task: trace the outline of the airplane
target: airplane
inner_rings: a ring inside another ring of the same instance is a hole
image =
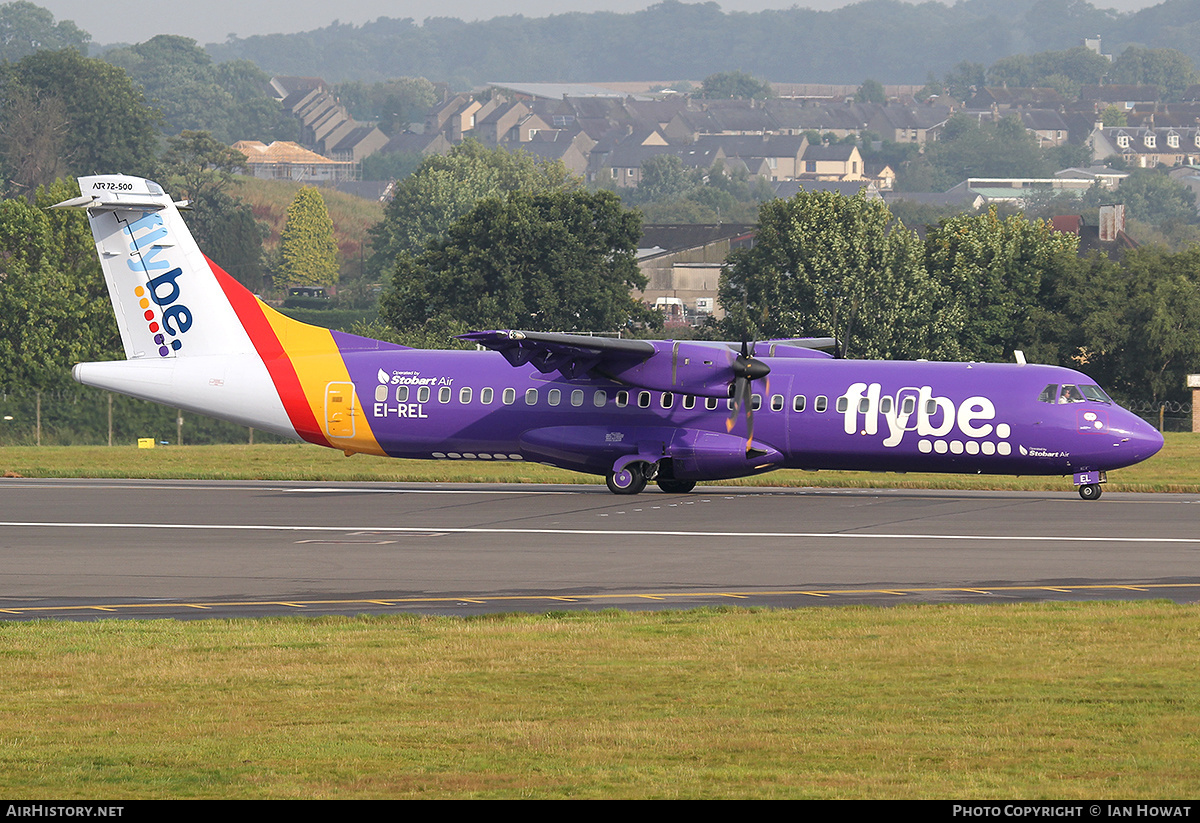
[[[81,196],[53,206],[87,211],[127,360],[76,364],[72,375],[79,382],[344,451],[444,461],[533,461],[603,477],[613,494],[637,494],[653,481],[666,493],[689,493],[698,482],[753,476],[780,468],[1071,476],[1084,500],[1099,499],[1108,471],[1143,461],[1163,447],[1160,432],[1117,404],[1087,375],[1058,366],[1004,363],[851,360],[833,356],[837,341],[827,338],[780,339],[753,343],[621,339],[517,330],[478,331],[461,336],[477,344],[475,351],[420,350],[308,325],[275,312],[202,254],[179,214],[178,204],[155,182],[119,174],[80,177]]]

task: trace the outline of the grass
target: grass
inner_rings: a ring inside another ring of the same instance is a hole
[[[615,610],[469,618],[392,616],[171,621],[0,622],[0,793],[11,799],[256,798],[741,798],[1154,799],[1195,796],[1200,789],[1200,691],[1193,686],[1200,641],[1200,605],[1134,602],[621,612]],[[402,461],[355,456],[304,445],[160,447],[19,447],[0,449],[0,468],[27,476],[573,482],[597,480],[532,464]],[[1145,464],[1113,473],[1110,490],[1200,491],[1200,434],[1168,434],[1164,452]],[[776,472],[751,483],[1069,489],[1069,479]]]
[[[452,482],[600,483],[599,478],[531,463],[492,463],[481,461],[414,461],[359,455],[348,459],[339,451],[301,444],[166,447],[140,451],[131,445],[115,447],[0,447],[0,472],[28,477],[109,477],[337,481]],[[1061,491],[1071,489],[1070,478],[844,472],[806,472],[786,470],[726,483],[732,485],[803,487],[923,488]],[[1200,433],[1168,433],[1163,451],[1142,464],[1110,473],[1107,491],[1200,493]]]
[[[480,619],[395,616],[305,619],[0,623],[0,676],[6,684],[0,720],[0,793],[15,798],[678,797],[1190,798],[1200,791],[1200,691],[1194,687],[1194,662],[1200,654],[1200,607],[1144,602],[818,609],[504,615]]]

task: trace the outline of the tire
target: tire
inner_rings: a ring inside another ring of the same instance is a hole
[[[638,464],[630,464],[619,473],[611,472],[606,476],[606,484],[611,492],[618,495],[635,495],[641,492],[647,484],[646,477]]]
[[[1079,487],[1079,493],[1082,499],[1087,500],[1098,500],[1102,494],[1102,489],[1100,484],[1086,484]]]
[[[696,481],[691,481],[667,479],[657,480],[657,484],[663,492],[675,494],[685,494],[691,492],[696,485]]]

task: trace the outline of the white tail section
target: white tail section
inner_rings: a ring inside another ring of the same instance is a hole
[[[254,353],[253,346],[207,262],[191,236],[171,198],[155,182],[122,175],[104,175],[79,178],[82,196],[54,206],[86,209],[117,320],[126,356],[129,360],[174,358],[194,355]]]
[[[72,374],[81,383],[295,437],[296,433],[267,368],[210,265],[197,246],[170,197],[155,182],[122,175],[103,175],[79,178],[82,195],[53,207],[86,209],[119,328],[127,361],[76,364]]]

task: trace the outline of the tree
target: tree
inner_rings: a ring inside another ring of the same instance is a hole
[[[241,139],[287,139],[295,132],[294,121],[268,93],[269,75],[248,61],[242,60],[216,65],[205,51],[192,39],[175,35],[158,35],[140,44],[116,48],[106,51],[102,59],[124,69],[162,112],[164,130],[171,135],[185,130],[213,132],[223,143]]]
[[[301,188],[287,211],[287,219],[280,239],[278,278],[285,285],[303,285],[331,287],[337,283],[339,270],[337,245],[334,238],[333,225],[319,190],[312,185]]]
[[[184,218],[198,244],[208,257],[252,291],[259,292],[263,285],[263,242],[268,233],[267,227],[256,219],[251,206],[230,194],[235,172],[246,168],[246,159],[243,154],[221,143],[206,132],[184,131],[168,140],[163,158],[165,181],[177,194],[191,200],[192,210],[184,212]]]
[[[1119,401],[1160,400],[1185,401],[1184,377],[1200,362],[1200,252],[1195,247],[1174,254],[1162,248],[1144,246],[1127,254],[1120,264],[1097,254],[1066,269],[1045,298],[1047,316],[1055,321],[1044,324],[1048,346],[1043,359],[1069,364],[1094,378]]]
[[[458,219],[483,198],[517,192],[537,193],[578,188],[583,182],[572,175],[560,161],[549,162],[541,161],[523,152],[510,152],[503,148],[490,149],[471,139],[455,147],[446,155],[433,155],[424,159],[416,170],[398,185],[380,223],[370,229],[373,249],[368,268],[379,277],[390,271],[401,253],[417,254],[430,240],[441,236]]]
[[[969,177],[1048,177],[1051,173],[1046,153],[1038,147],[1036,139],[1026,132],[1020,121],[1012,115],[994,124],[981,124],[972,117],[958,113],[950,117],[939,139],[927,145],[924,156],[914,161],[904,171],[906,177],[914,172],[923,172],[924,178],[933,189],[943,191]],[[906,179],[903,187],[912,191],[913,183]]]
[[[436,327],[474,328],[514,328],[550,331],[623,329],[633,319],[649,319],[650,313],[630,295],[631,288],[644,288],[646,281],[636,265],[636,247],[642,231],[637,213],[623,208],[615,193],[557,190],[542,193],[512,192],[506,196],[485,198],[449,228],[445,238],[432,240],[420,255],[402,254],[380,305],[380,317],[397,330]]]
[[[1156,225],[1172,219],[1187,222],[1195,222],[1197,218],[1196,195],[1188,186],[1160,172],[1146,169],[1135,169],[1120,185],[1115,195],[1115,199],[1125,204],[1129,216]]]
[[[91,37],[69,20],[56,23],[51,12],[32,3],[21,0],[0,5],[0,61],[16,61],[42,49],[57,50],[69,48],[86,55]]]
[[[234,173],[247,171],[247,159],[245,155],[215,139],[209,132],[185,131],[176,136],[168,137],[163,158],[164,171],[168,178],[176,178],[182,186],[182,191],[187,197],[196,198],[210,192],[226,192],[233,181]]]
[[[887,97],[885,91],[881,83],[872,79],[866,79],[857,90],[854,98],[856,103],[870,103],[887,104]]]
[[[361,121],[376,122],[380,129],[390,135],[402,132],[412,121],[423,119],[425,112],[439,100],[433,83],[423,77],[402,77],[372,84],[356,81],[341,84],[334,89],[334,93],[354,118]]]
[[[155,177],[159,118],[124,71],[101,60],[87,58],[71,48],[58,51],[39,51],[5,67],[4,80],[0,96],[5,102],[25,96],[33,100],[59,99],[67,128],[60,155],[67,172],[73,175],[119,172],[147,177]],[[14,110],[5,105],[0,117],[11,129]],[[2,159],[10,170],[14,165],[11,154]]]
[[[888,228],[892,218],[883,202],[825,192],[801,193],[790,199],[770,201],[760,208],[759,230],[754,247],[733,252],[719,285],[719,299],[727,314],[722,328],[732,339],[805,336],[833,336],[849,342],[848,350],[856,356],[871,358],[948,358],[956,356],[961,316],[948,300],[949,294],[924,270],[922,245],[916,234],[899,225]]]
[[[1015,348],[1024,349],[1041,337],[1037,325],[1044,286],[1060,278],[1062,270],[1076,258],[1077,237],[1055,232],[1043,221],[1030,222],[1018,214],[1002,220],[994,208],[982,215],[961,215],[946,220],[925,235],[925,265],[929,275],[950,290],[950,304],[966,321],[958,334],[962,357],[987,361],[1005,360]]]
[[[0,382],[8,389],[47,389],[70,383],[70,368],[75,362],[110,358],[120,350],[119,339],[87,219],[81,212],[47,211],[45,207],[80,195],[73,182],[60,181],[38,192],[35,206],[22,199],[0,200],[0,254],[4,261],[4,274],[0,279]]]
[[[1188,87],[1200,81],[1200,76],[1191,60],[1181,52],[1167,48],[1146,48],[1130,45],[1111,65],[1111,77],[1115,83],[1156,85],[1165,101],[1177,102]]]
[[[1109,104],[1101,113],[1101,120],[1105,128],[1118,127],[1128,127],[1127,114],[1123,108],[1119,107],[1114,104]]]
[[[641,165],[642,175],[636,190],[636,199],[640,202],[663,201],[680,198],[695,186],[695,181],[684,167],[681,159],[676,154],[662,154],[650,158]]]
[[[723,72],[710,75],[703,80],[701,88],[697,96],[704,99],[728,99],[732,98],[749,99],[766,99],[773,96],[773,92],[769,84],[741,71]]]
[[[58,96],[41,95],[26,89],[18,88],[12,90],[5,102],[5,111],[0,123],[0,157],[3,163],[7,190],[12,194],[30,197],[38,187],[48,185],[66,173],[67,159],[65,155],[70,126],[64,104]]]

